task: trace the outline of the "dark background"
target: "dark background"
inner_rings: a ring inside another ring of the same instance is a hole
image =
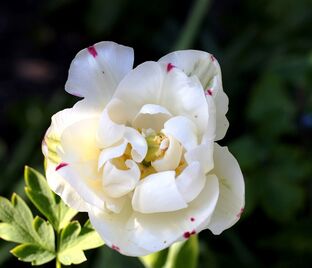
[[[230,99],[228,116],[230,127],[226,137],[221,143],[228,146],[239,161],[246,180],[246,208],[240,222],[220,236],[214,236],[207,230],[200,234],[200,245],[201,251],[199,267],[311,267],[312,263],[312,57],[312,0],[234,0],[196,1],[207,2],[190,21],[194,28],[190,30],[185,26],[195,1],[92,0],[42,0],[0,1],[0,191],[1,195],[9,197],[13,191],[23,194],[23,166],[27,164],[41,170],[43,166],[40,144],[45,131],[49,125],[51,115],[59,110],[70,106],[77,100],[63,91],[70,62],[78,51],[98,41],[109,40],[133,47],[135,51],[135,64],[148,60],[154,60],[177,48],[195,48],[213,53],[221,64],[223,75],[224,88]],[[142,267],[135,258],[127,258],[105,248],[88,252],[89,261],[80,267]],[[14,245],[0,240],[0,267],[17,266],[30,266],[20,263],[11,257],[9,251]],[[187,42],[181,41],[186,35],[194,33]],[[197,18],[201,22],[196,26]]]

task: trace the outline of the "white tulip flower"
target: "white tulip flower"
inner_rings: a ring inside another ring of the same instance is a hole
[[[150,61],[142,64],[133,69],[134,54],[133,49],[113,42],[101,42],[79,52],[71,64],[65,90],[69,93],[83,98],[71,108],[60,111],[52,117],[52,123],[45,136],[42,149],[46,160],[46,176],[50,186],[70,207],[87,212],[93,225],[107,245],[123,254],[131,256],[143,256],[163,249],[178,241],[184,240],[204,229],[209,229],[215,234],[219,234],[237,222],[244,206],[244,181],[239,165],[227,148],[219,146],[215,141],[223,139],[228,127],[228,122],[225,116],[228,108],[228,99],[222,88],[221,72],[217,60],[209,53],[194,50],[176,51],[165,56],[157,62]]]

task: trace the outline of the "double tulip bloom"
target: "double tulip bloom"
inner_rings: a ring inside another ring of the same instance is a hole
[[[93,225],[107,245],[123,254],[133,256],[143,256],[163,249],[177,241],[184,240],[204,229],[210,229],[215,235],[230,227],[238,220],[244,206],[244,180],[238,164],[227,148],[220,146],[215,142],[223,138],[228,127],[228,122],[225,116],[228,109],[228,99],[222,88],[221,74],[218,62],[211,54],[201,51],[192,50],[178,51],[166,55],[157,62],[150,61],[142,64],[133,69],[134,49],[111,42],[101,42],[79,52],[71,64],[65,89],[68,93],[83,98],[71,108],[60,111],[53,116],[51,125],[45,136],[42,147],[46,162],[46,176],[50,186],[70,207],[87,212]]]

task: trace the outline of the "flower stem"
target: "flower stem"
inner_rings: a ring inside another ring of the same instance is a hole
[[[203,20],[208,11],[209,5],[211,1],[209,0],[195,0],[194,4],[186,22],[182,30],[179,38],[174,47],[174,50],[178,50],[190,48],[193,44]]]
[[[56,268],[61,268],[61,263],[56,257]]]

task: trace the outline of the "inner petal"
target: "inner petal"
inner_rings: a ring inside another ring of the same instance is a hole
[[[181,145],[173,136],[169,135],[169,137],[168,135],[169,143],[168,147],[165,152],[163,157],[161,158],[151,162],[151,164],[153,167],[157,172],[169,170],[174,170],[178,167],[181,160],[182,154],[183,149]]]
[[[144,137],[135,129],[130,127],[126,127],[125,130],[124,135],[124,139],[130,143],[132,148],[131,152],[131,156],[134,161],[139,162],[143,161],[144,157],[145,158],[147,151],[148,150],[146,141]]]
[[[114,158],[117,158],[123,155],[125,152],[127,146],[127,142],[124,140],[122,143],[116,146],[110,147],[102,150],[99,156],[98,167],[99,169],[108,161]]]
[[[149,213],[166,212],[179,210],[188,207],[184,200],[182,196],[177,188],[175,180],[175,171],[167,171],[165,172],[161,172],[149,175],[145,179],[140,181],[140,182],[135,189],[134,194],[132,199],[132,203],[133,209],[139,212],[144,213]]]
[[[160,132],[160,131],[163,127],[164,123],[171,117],[171,113],[165,108],[162,106],[154,104],[145,104],[141,109],[139,113],[136,116],[134,120],[132,125],[136,128],[139,129],[147,129],[151,128],[152,129],[156,132]]]
[[[183,116],[177,116],[170,119],[164,124],[164,128],[163,132],[167,135],[171,135],[175,137],[183,146],[186,150],[189,150],[194,148],[198,143],[197,128],[195,124],[189,119]]]
[[[113,99],[106,107],[101,115],[98,132],[97,131],[98,144],[100,148],[106,148],[112,145],[120,140],[123,136],[125,131],[125,127],[126,119],[123,115],[124,115],[124,106],[121,101],[117,99]]]
[[[140,169],[134,161],[130,160],[126,160],[125,163],[128,169],[126,170],[117,169],[114,165],[108,162],[104,165],[103,172],[103,178],[102,182],[103,184],[104,190],[110,197],[117,198],[121,197],[130,192],[134,189],[136,185],[140,178]]]

